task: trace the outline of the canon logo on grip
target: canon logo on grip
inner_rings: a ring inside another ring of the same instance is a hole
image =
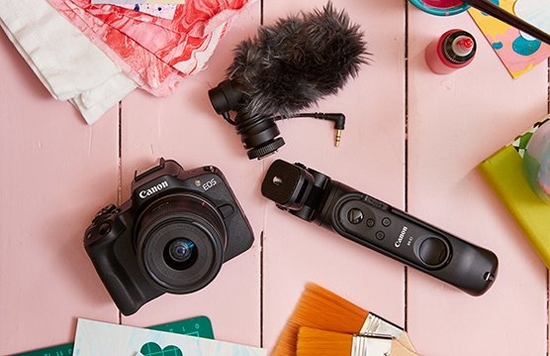
[[[395,247],[399,248],[402,244],[403,240],[405,237],[406,231],[407,233],[408,227],[404,225],[400,233],[398,238],[394,244]]]
[[[164,189],[169,187],[169,183],[165,180],[150,188],[140,191],[138,195],[140,198],[144,199]]]

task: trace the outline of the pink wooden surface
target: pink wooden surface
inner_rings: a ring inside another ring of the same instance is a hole
[[[116,110],[111,110],[96,127],[87,126],[69,104],[56,102],[24,63],[3,32],[0,36],[0,49],[2,57],[0,95],[1,139],[0,202],[0,355],[68,341],[73,337],[76,317],[80,315],[116,322],[119,314],[115,306],[106,302],[107,293],[86,260],[87,256],[82,247],[83,228],[89,224],[89,220],[101,205],[117,197],[117,125]]]
[[[470,17],[465,14],[449,18],[433,19],[411,7],[409,19],[409,181],[409,212],[425,219],[468,240],[492,250],[500,257],[499,275],[495,284],[484,296],[476,298],[453,292],[448,287],[429,279],[415,271],[410,271],[408,282],[408,325],[415,344],[429,355],[546,355],[547,295],[547,271],[508,214],[475,168],[478,163],[525,130],[548,111],[548,80],[547,67],[544,63],[519,79],[513,81]],[[448,76],[434,76],[424,63],[423,52],[428,43],[440,34],[451,28],[464,28],[478,39],[478,52],[471,65]]]
[[[96,211],[106,203],[126,201],[134,171],[148,168],[161,156],[175,159],[187,169],[214,164],[224,172],[251,222],[256,239],[252,249],[224,265],[217,279],[203,290],[186,296],[165,295],[148,303],[135,315],[119,319],[128,325],[151,325],[203,314],[211,318],[218,339],[272,348],[307,281],[315,281],[352,301],[407,328],[421,355],[547,355],[547,271],[510,217],[475,170],[476,164],[548,112],[548,68],[544,63],[516,81],[512,80],[467,14],[443,19],[427,15],[401,0],[372,1],[334,0],[335,7],[347,9],[353,21],[362,25],[374,61],[338,95],[319,102],[314,111],[342,111],[348,116],[340,148],[334,148],[332,124],[306,119],[289,120],[278,124],[287,144],[277,154],[262,161],[249,161],[234,130],[215,114],[208,101],[207,90],[223,79],[235,43],[255,33],[261,17],[266,25],[290,13],[323,5],[313,0],[299,2],[263,0],[241,16],[217,49],[205,71],[187,80],[171,97],[159,100],[139,91],[131,94],[117,107],[92,126],[87,126],[69,104],[53,101],[4,35],[0,34],[0,148],[0,355],[72,341],[77,316],[118,323],[119,315],[82,248],[82,234]],[[259,194],[261,180],[269,164],[276,158],[301,162],[351,186],[390,203],[480,246],[493,250],[500,258],[500,270],[495,285],[482,297],[472,297],[427,276],[279,210]],[[478,53],[471,66],[447,76],[432,75],[424,63],[423,50],[431,40],[449,28],[465,28],[478,38]]]

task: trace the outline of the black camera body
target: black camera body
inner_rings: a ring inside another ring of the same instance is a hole
[[[277,159],[270,165],[262,184],[262,194],[275,202],[278,207],[307,221],[314,222],[359,244],[365,246],[450,284],[474,296],[479,296],[489,289],[496,277],[498,268],[498,257],[492,252],[474,245],[436,227],[420,220],[382,201],[351,188],[299,163],[293,164]]]
[[[161,159],[158,165],[135,177],[132,183],[132,197],[120,206],[109,205],[99,211],[84,234],[84,246],[101,279],[120,311],[125,315],[132,315],[145,303],[165,293],[182,294],[194,292],[205,287],[217,276],[222,264],[249,249],[254,241],[252,229],[227,181],[220,170],[210,165],[186,171],[175,161]]]

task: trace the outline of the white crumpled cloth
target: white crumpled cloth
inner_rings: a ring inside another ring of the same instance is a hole
[[[88,0],[4,0],[0,10],[0,25],[53,97],[59,100],[68,100],[78,109],[89,125],[94,122],[136,87],[160,97],[172,94],[182,80],[203,69],[218,43],[229,27],[232,18],[255,0],[187,0],[174,8],[174,16],[172,20],[113,5],[94,5]]]
[[[68,100],[78,109],[88,124],[93,123],[137,86],[111,59],[54,9],[47,0],[4,0],[0,10],[0,25],[23,57],[54,98],[58,100]]]

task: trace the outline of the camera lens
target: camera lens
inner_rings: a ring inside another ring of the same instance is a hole
[[[196,246],[193,241],[185,238],[179,238],[171,241],[166,247],[164,251],[164,258],[167,264],[171,267],[175,269],[180,270],[186,269],[193,265],[196,260],[197,256],[197,251]]]
[[[150,205],[139,215],[134,236],[134,242],[137,254],[138,265],[146,277],[163,290],[167,292],[180,294],[193,292],[204,287],[214,279],[218,273],[224,260],[224,253],[227,241],[225,226],[221,214],[211,203],[199,195],[191,193],[182,193],[162,197]]]

